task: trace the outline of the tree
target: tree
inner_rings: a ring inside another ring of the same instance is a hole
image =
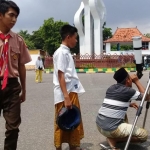
[[[50,19],[45,20],[43,25],[40,29],[40,31],[39,31],[44,42],[43,49],[45,50],[52,56],[55,51],[60,45],[61,41],[61,37],[59,32],[61,27],[66,24],[69,24],[66,22],[58,21],[54,21],[54,19],[52,18],[48,18]]]
[[[30,40],[31,36],[26,29],[25,31],[21,30],[19,30],[21,31],[18,33],[21,37],[23,37],[24,40],[29,50],[34,49],[35,49],[35,47],[34,42],[33,42]]]
[[[150,33],[147,33],[145,36],[149,38],[150,38]]]
[[[27,39],[26,41],[25,39],[25,42],[29,50],[36,49],[36,48],[33,42]]]
[[[112,37],[112,31],[111,30],[113,29],[104,27],[103,30],[103,41],[104,41]]]
[[[42,33],[41,28],[40,26],[39,30],[31,32],[34,34],[30,37],[30,40],[35,44],[33,45],[37,48],[35,49],[43,49],[44,45],[44,37],[42,37]]]
[[[24,30],[20,30],[20,32],[18,34],[25,39],[29,39],[30,37],[30,35],[27,30],[23,31]]]

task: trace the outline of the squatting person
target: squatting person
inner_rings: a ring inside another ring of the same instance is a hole
[[[114,77],[114,78],[117,82],[117,84],[115,84],[109,87],[106,92],[106,95],[102,104],[102,105],[99,110],[98,113],[96,120],[97,127],[100,133],[106,137],[109,144],[112,150],[117,150],[116,145],[117,142],[126,141],[130,133],[132,126],[132,124],[130,124],[126,121],[125,120],[126,113],[129,106],[138,109],[138,107],[136,103],[131,103],[132,100],[142,100],[143,95],[145,91],[144,87],[143,87],[138,78],[136,75],[129,75],[125,69],[124,68],[120,68],[119,70],[115,72]],[[147,140],[148,135],[146,130],[142,128],[140,128],[136,126],[133,133],[131,140],[131,142],[143,142]],[[132,83],[134,83],[137,87],[139,91],[136,90],[132,88]]]

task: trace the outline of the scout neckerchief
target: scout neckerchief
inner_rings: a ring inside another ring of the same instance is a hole
[[[8,41],[11,36],[9,35],[5,36],[4,34],[0,33],[0,38],[3,42],[4,40],[4,44],[0,59],[0,75],[3,69],[3,67],[5,67],[4,70],[3,80],[2,85],[2,90],[6,87],[8,78]],[[3,66],[4,65],[6,66]]]

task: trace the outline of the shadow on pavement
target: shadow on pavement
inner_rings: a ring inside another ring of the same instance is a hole
[[[137,144],[131,143],[129,145],[128,150],[148,150],[148,148],[150,145],[150,141],[145,141],[147,142]],[[118,143],[116,147],[122,149],[120,150],[124,150],[124,149],[126,145],[126,143]],[[105,146],[109,146],[107,142],[103,142],[100,144],[104,144]],[[149,139],[149,138],[148,137],[148,139]]]
[[[81,148],[85,149],[84,148],[87,150],[91,150],[91,149],[93,145],[92,143],[82,143],[81,146]],[[68,147],[64,150],[69,150],[69,147]]]

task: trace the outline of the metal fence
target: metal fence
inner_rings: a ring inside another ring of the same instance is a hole
[[[134,60],[134,55],[130,54],[131,55],[125,54],[127,55],[120,54],[122,55],[113,54],[115,55],[107,54],[95,55],[91,55],[87,54],[83,55],[77,54],[79,55],[74,55],[72,56],[74,60],[75,66],[77,68],[83,69],[86,68],[109,68],[126,67],[135,67]],[[47,56],[45,58],[45,68],[53,68],[53,57]]]

